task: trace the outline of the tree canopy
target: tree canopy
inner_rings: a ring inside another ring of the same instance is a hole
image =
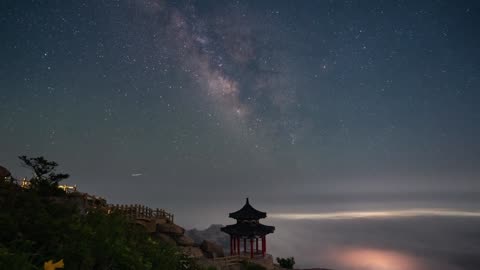
[[[196,266],[175,247],[160,243],[154,239],[140,226],[130,223],[121,214],[109,213],[100,209],[90,209],[86,213],[79,211],[75,203],[71,202],[68,195],[51,193],[53,187],[69,175],[63,174],[57,174],[55,170],[57,163],[48,161],[43,158],[28,158],[22,155],[21,160],[34,171],[33,179],[38,182],[31,188],[25,189],[13,183],[5,181],[0,181],[0,269],[31,270],[42,269],[43,263],[50,260],[57,261],[63,258],[65,265],[65,269],[82,270],[133,269],[171,270],[196,269]]]
[[[30,181],[31,188],[45,195],[50,193],[57,194],[59,193],[58,184],[69,177],[69,174],[61,173],[57,173],[56,169],[58,165],[56,162],[46,160],[43,156],[32,158],[24,155],[18,157],[22,162],[24,166],[32,170],[33,176]]]

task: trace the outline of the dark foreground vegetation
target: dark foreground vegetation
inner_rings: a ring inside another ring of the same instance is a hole
[[[28,189],[20,187],[13,179],[9,181],[0,179],[0,269],[13,269],[18,270],[29,269],[43,269],[44,262],[51,260],[55,261],[63,259],[65,264],[65,269],[81,270],[134,269],[156,269],[163,270],[198,269],[193,262],[180,253],[175,246],[170,246],[157,242],[146,233],[143,228],[130,223],[123,217],[115,213],[109,214],[104,211],[92,209],[86,212],[81,212],[73,203],[69,203],[67,196],[57,185],[60,180],[65,179],[68,175],[55,173],[56,163],[47,161],[42,158],[29,159],[25,157],[20,157],[25,165],[33,170],[34,176],[30,181],[34,184]]]

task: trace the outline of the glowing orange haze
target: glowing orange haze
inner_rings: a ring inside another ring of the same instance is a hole
[[[330,254],[330,257],[345,269],[366,270],[418,270],[423,269],[420,263],[415,257],[400,253],[401,252],[379,250],[366,248],[349,248],[338,250]]]

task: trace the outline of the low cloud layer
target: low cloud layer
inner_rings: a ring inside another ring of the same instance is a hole
[[[374,219],[368,218],[346,219],[316,220],[275,220],[277,230],[271,239],[271,251],[279,256],[294,256],[300,267],[329,267],[334,269],[349,270],[458,270],[480,269],[480,233],[478,229],[480,224],[480,217],[417,217],[399,218],[382,218]]]

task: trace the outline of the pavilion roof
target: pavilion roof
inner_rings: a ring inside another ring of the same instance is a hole
[[[226,226],[221,228],[221,231],[231,235],[239,236],[252,237],[263,236],[274,232],[275,228],[274,226],[269,226],[254,222],[239,222],[239,223],[232,225],[228,225]]]
[[[263,212],[256,209],[251,206],[249,202],[249,199],[247,197],[245,205],[239,210],[235,212],[231,213],[229,213],[229,217],[232,218],[239,220],[258,220],[262,218],[266,218],[266,212]]]

